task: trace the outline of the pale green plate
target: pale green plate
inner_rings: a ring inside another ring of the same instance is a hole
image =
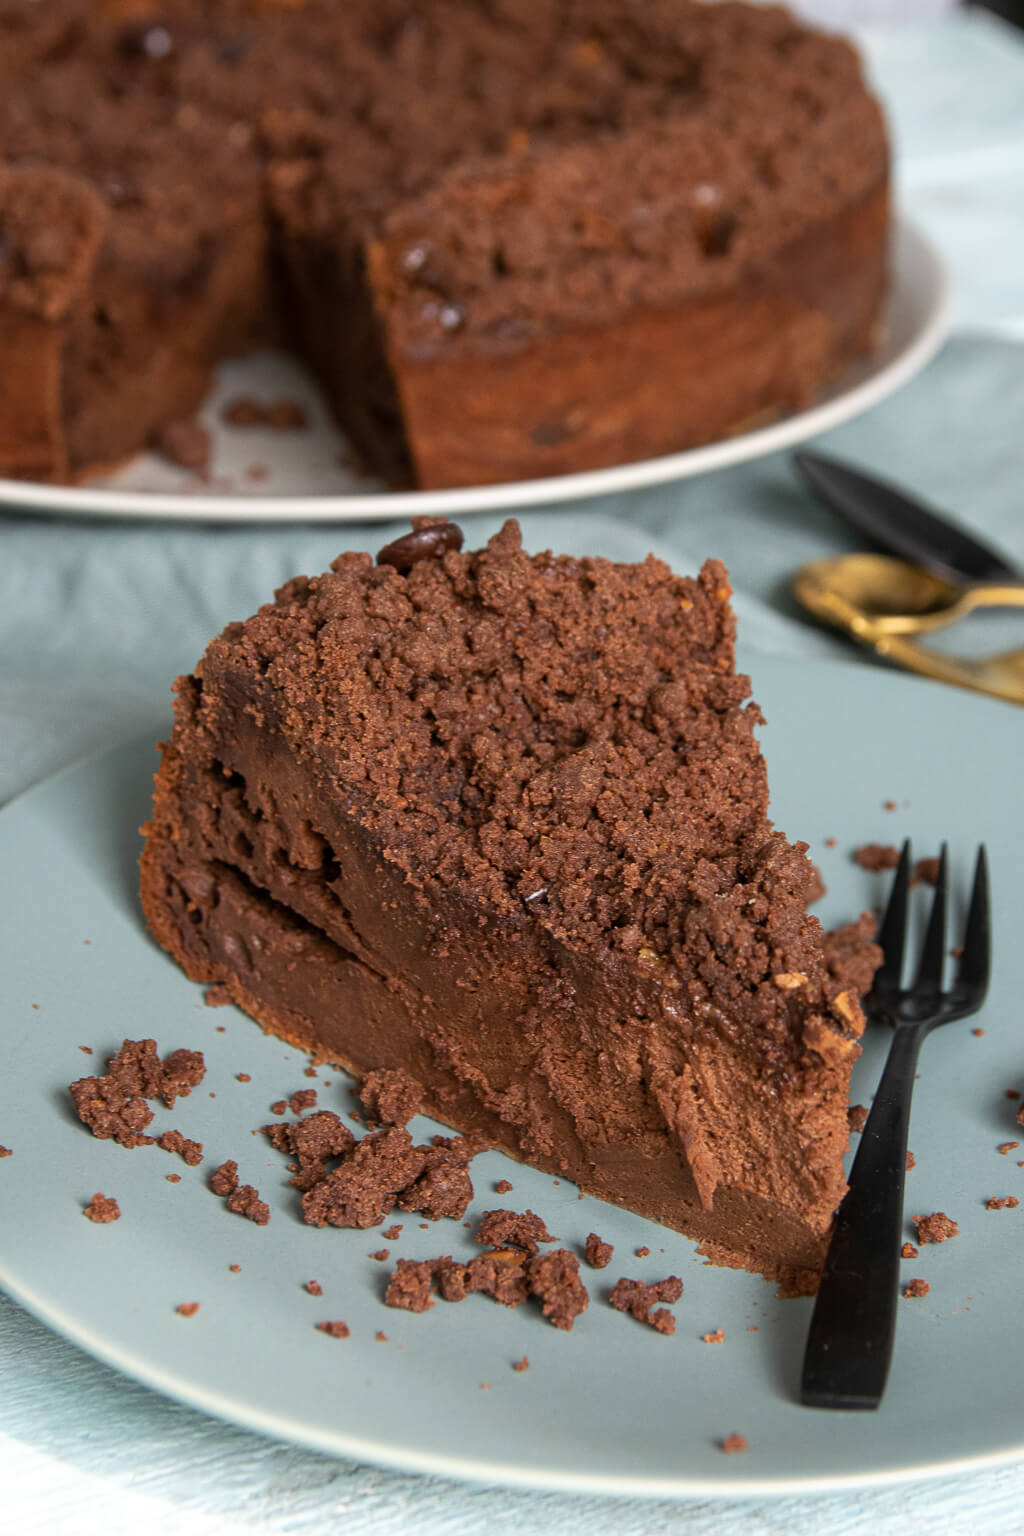
[[[1017,1347],[1024,1209],[986,1212],[986,1197],[1024,1193],[1024,1170],[995,1147],[1020,1135],[1006,1090],[1024,1085],[1024,839],[1019,812],[1024,712],[877,669],[758,660],[755,689],[770,721],[764,737],[779,824],[810,842],[830,888],[822,916],[837,922],[882,899],[886,881],[851,864],[853,846],[912,835],[922,856],[948,836],[962,896],[977,840],[989,842],[995,901],[995,981],[983,1015],[935,1035],[925,1046],[910,1139],[918,1164],[908,1179],[907,1214],[945,1210],[960,1223],[960,1236],[904,1266],[932,1284],[927,1299],[902,1301],[890,1389],[877,1415],[805,1411],[794,1400],[810,1303],[779,1300],[761,1279],[704,1266],[689,1241],[490,1153],[475,1164],[476,1211],[499,1205],[537,1210],[565,1243],[578,1246],[592,1229],[617,1246],[610,1269],[584,1272],[593,1302],[570,1335],[556,1332],[530,1306],[511,1313],[478,1296],[416,1316],[384,1308],[380,1232],[317,1231],[300,1223],[281,1159],[250,1131],[268,1119],[269,1102],[307,1085],[305,1060],[231,1009],[213,1010],[146,936],[135,896],[135,863],[155,759],[149,744],[127,746],[43,784],[0,814],[6,912],[3,920],[4,1068],[0,1089],[0,1141],[15,1153],[0,1162],[0,1284],[29,1310],[98,1358],[171,1396],[254,1429],[373,1463],[500,1483],[637,1494],[778,1492],[896,1479],[993,1461],[1024,1450],[1024,1376]],[[127,1150],[92,1139],[71,1115],[65,1084],[97,1067],[122,1038],[150,1035],[161,1045],[203,1048],[210,1068],[202,1090],[156,1119],[206,1143],[206,1164],[194,1170],[156,1149]],[[672,1273],[685,1281],[676,1337],[664,1338],[610,1309],[606,1291],[622,1273],[652,1279]],[[273,1206],[265,1230],[228,1214],[204,1184],[210,1168],[230,1156]],[[406,1218],[391,1257],[470,1251],[462,1226]],[[120,1200],[123,1219],[103,1228],[82,1219],[81,1206],[97,1190]],[[872,1037],[858,1071],[854,1097],[868,1103],[886,1040]],[[352,1108],[343,1075],[321,1073],[321,1105]],[[352,1337],[334,1341],[313,1329],[319,1319],[346,1319]],[[716,1444],[733,1430],[749,1438],[748,1454],[723,1456]],[[187,1300],[202,1304],[191,1320],[173,1310]],[[493,1184],[507,1175],[515,1191],[502,1200]],[[700,1336],[721,1326],[726,1342],[707,1345]],[[302,1290],[311,1277],[323,1283],[321,1300]],[[529,1371],[510,1369],[526,1353]]]

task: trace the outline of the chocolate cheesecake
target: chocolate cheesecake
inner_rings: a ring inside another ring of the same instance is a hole
[[[441,487],[560,474],[691,448],[805,404],[878,338],[886,275],[890,183],[885,125],[850,44],[802,25],[781,8],[690,0],[418,0],[222,0],[214,7],[187,0],[12,0],[0,9],[0,165],[15,173],[60,172],[68,179],[62,207],[40,190],[33,229],[24,225],[30,198],[6,179],[0,190],[0,377],[19,381],[0,395],[0,474],[71,480],[127,458],[197,407],[219,359],[276,341],[297,350],[318,376],[335,417],[368,466],[392,482]],[[66,311],[42,328],[24,326],[19,292],[37,269],[33,248],[75,222],[88,204],[92,235],[65,271]]]
[[[229,625],[176,688],[176,726],[164,749],[142,863],[142,901],[152,932],[193,980],[219,984],[266,1029],[354,1072],[399,1068],[422,1085],[422,1109],[586,1190],[701,1239],[713,1258],[813,1286],[844,1181],[849,1075],[863,1023],[857,992],[871,975],[864,936],[829,945],[808,905],[820,889],[804,843],[791,843],[767,818],[768,791],[748,679],[735,671],[727,572],[710,560],[696,577],[678,577],[653,557],[636,565],[524,552],[513,521],[478,552],[463,553],[457,528],[426,521],[378,557],[344,553],[323,576],[290,580],[253,618]]]

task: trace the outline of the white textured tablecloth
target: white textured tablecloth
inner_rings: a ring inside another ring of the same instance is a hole
[[[234,1532],[417,1536],[590,1531],[600,1536],[665,1532],[840,1536],[913,1530],[916,1536],[1024,1531],[1024,1460],[995,1472],[851,1494],[765,1500],[650,1503],[483,1489],[378,1471],[276,1444],[173,1404],[95,1363],[0,1297],[0,1532],[216,1536]],[[926,373],[889,402],[829,437],[838,450],[884,467],[947,504],[1024,563],[1020,481],[1024,354],[1024,40],[981,14],[867,35],[874,75],[890,107],[898,148],[902,202],[944,248],[955,274],[957,336]],[[340,548],[377,547],[387,529],[138,527],[6,515],[0,523],[0,800],[85,752],[164,716],[169,678],[192,666],[210,633],[254,606],[289,573],[321,569]],[[787,594],[787,576],[804,560],[857,545],[852,535],[800,491],[782,460],[773,459],[679,485],[523,518],[526,542],[637,559],[651,546],[684,569],[710,551],[725,558],[733,573],[744,649],[843,655],[842,642],[802,624]],[[473,520],[474,541],[492,532],[494,518]]]

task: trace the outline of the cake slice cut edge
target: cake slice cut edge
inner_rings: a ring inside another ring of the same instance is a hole
[[[859,1051],[866,934],[836,958],[808,907],[819,886],[804,844],[791,844],[767,820],[767,787],[747,678],[735,674],[727,573],[710,560],[697,578],[679,578],[653,557],[638,565],[525,553],[511,522],[480,551],[466,552],[420,529],[420,559],[392,564],[346,553],[322,577],[294,579],[246,623],[229,625],[177,690],[175,728],[163,751],[142,865],[142,905],[154,935],[193,980],[219,984],[265,1029],[357,1074],[397,1067],[423,1084],[423,1109],[454,1129],[479,1134],[517,1158],[698,1239],[711,1259],[777,1277],[793,1291],[813,1290],[844,1184],[850,1068]]]

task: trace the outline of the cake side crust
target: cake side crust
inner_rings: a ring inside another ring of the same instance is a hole
[[[627,316],[556,331],[527,345],[489,341],[412,353],[392,334],[389,351],[418,482],[426,488],[444,488],[597,469],[677,452],[756,428],[789,410],[806,408],[827,384],[876,346],[888,269],[889,189],[885,178],[866,197],[798,237],[767,264],[725,290],[657,309],[640,307]],[[378,267],[393,256],[383,251],[375,257]]]

